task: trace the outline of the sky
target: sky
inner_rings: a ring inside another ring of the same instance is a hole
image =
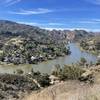
[[[32,25],[34,26],[38,26],[42,28],[51,29],[85,29],[91,31],[100,31],[100,0],[0,0],[0,20],[7,20],[14,21],[19,23]]]

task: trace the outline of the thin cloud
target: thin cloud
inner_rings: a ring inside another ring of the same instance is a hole
[[[5,6],[10,6],[20,2],[23,0],[5,0],[4,3],[5,4],[7,5]]]
[[[94,21],[100,23],[100,19],[91,19]]]
[[[43,14],[53,12],[53,10],[46,9],[42,8],[37,8],[39,9],[27,10],[21,10],[17,12],[11,11],[13,12],[8,12],[12,14],[23,15],[32,15]]]
[[[59,26],[62,25],[66,25],[63,23],[48,23],[48,25],[55,26],[55,25]]]
[[[78,21],[78,23],[87,24],[96,24],[100,23],[100,22],[91,20],[92,21]]]
[[[89,8],[85,7],[83,8],[71,8],[59,9],[60,10],[56,9],[56,12],[80,12],[80,11],[84,12],[88,11],[86,12],[95,11],[95,9],[91,8],[91,11]]]
[[[31,22],[17,22],[23,24],[32,25],[43,26],[47,26],[47,25],[51,26],[55,26],[66,25],[62,23],[43,23]]]
[[[75,29],[80,30],[84,30],[94,32],[99,32],[100,30],[100,29],[95,29],[91,28],[93,29],[89,28],[77,27],[72,28],[74,27],[71,28],[69,27],[70,28],[66,27],[61,28],[54,26],[53,28],[53,25],[48,25],[51,23],[44,23],[30,22],[19,22],[17,23],[23,24],[35,26],[39,26],[40,28],[50,30],[55,30],[53,29],[58,30],[77,30]],[[53,24],[53,23],[52,22],[52,24]],[[60,23],[59,22],[59,24],[60,24]]]
[[[84,0],[92,4],[99,5],[100,5],[100,0]]]
[[[51,31],[55,29],[56,30],[67,30],[67,28],[62,28],[50,27],[40,27],[43,29],[50,30]]]
[[[33,9],[30,10],[26,10],[22,9],[18,11],[13,11],[9,12],[12,14],[23,15],[30,15],[43,14],[53,12],[60,12],[73,11],[88,11],[88,9],[87,8],[79,9],[81,8],[77,9],[79,8],[75,9],[59,9],[61,10],[53,9],[54,10],[42,8],[37,8],[39,9],[35,9],[31,10]]]
[[[74,23],[85,24],[100,24],[100,19],[91,19],[89,20],[82,20],[74,21],[70,21],[70,23]]]
[[[88,11],[90,9],[86,8],[68,8],[59,10],[60,11]]]
[[[74,28],[69,28],[65,27],[67,28],[62,28],[50,27],[41,27],[44,29],[50,30],[51,31],[55,29],[56,30],[72,30],[70,31],[77,30],[84,30],[90,32],[100,32],[100,29],[96,29],[86,28],[76,28],[78,27]]]
[[[69,28],[65,27],[63,28],[51,27],[45,27],[45,29],[50,30],[55,30],[53,29],[58,30],[71,30],[72,31],[77,29],[78,30],[83,30],[90,31],[90,29],[82,28],[76,28],[78,27],[74,28]]]

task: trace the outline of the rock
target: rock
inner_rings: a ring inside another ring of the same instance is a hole
[[[88,81],[92,82],[93,80],[93,72],[89,70],[86,70],[86,72],[82,74],[80,78],[79,79],[80,81],[84,81],[84,82]]]
[[[4,99],[5,98],[0,92],[0,100]]]
[[[50,84],[55,84],[60,83],[60,79],[57,77],[53,75],[52,75],[49,77],[51,81]]]

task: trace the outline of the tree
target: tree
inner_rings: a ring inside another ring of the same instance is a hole
[[[100,59],[97,59],[96,64],[96,65],[100,65]]]
[[[52,70],[52,75],[58,76],[61,72],[61,68],[59,64],[57,64],[56,66],[55,64],[53,71]]]
[[[87,42],[83,40],[80,42],[80,46],[84,49],[87,50],[88,48],[88,43],[85,43]]]
[[[18,74],[23,74],[25,72],[23,70],[19,69],[17,69],[16,72]]]
[[[100,42],[96,42],[95,46],[97,50],[100,50]]]
[[[49,79],[49,75],[48,74],[45,74],[41,75],[41,76],[37,78],[38,83],[42,86],[40,87],[46,87],[50,85],[50,81],[52,80]]]
[[[80,63],[84,65],[87,61],[84,57],[81,57],[80,59]]]

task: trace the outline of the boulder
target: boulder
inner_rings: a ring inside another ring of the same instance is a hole
[[[89,70],[85,70],[87,71],[83,73],[79,79],[81,81],[88,82],[86,81],[93,82],[94,81],[93,76],[93,72]]]

